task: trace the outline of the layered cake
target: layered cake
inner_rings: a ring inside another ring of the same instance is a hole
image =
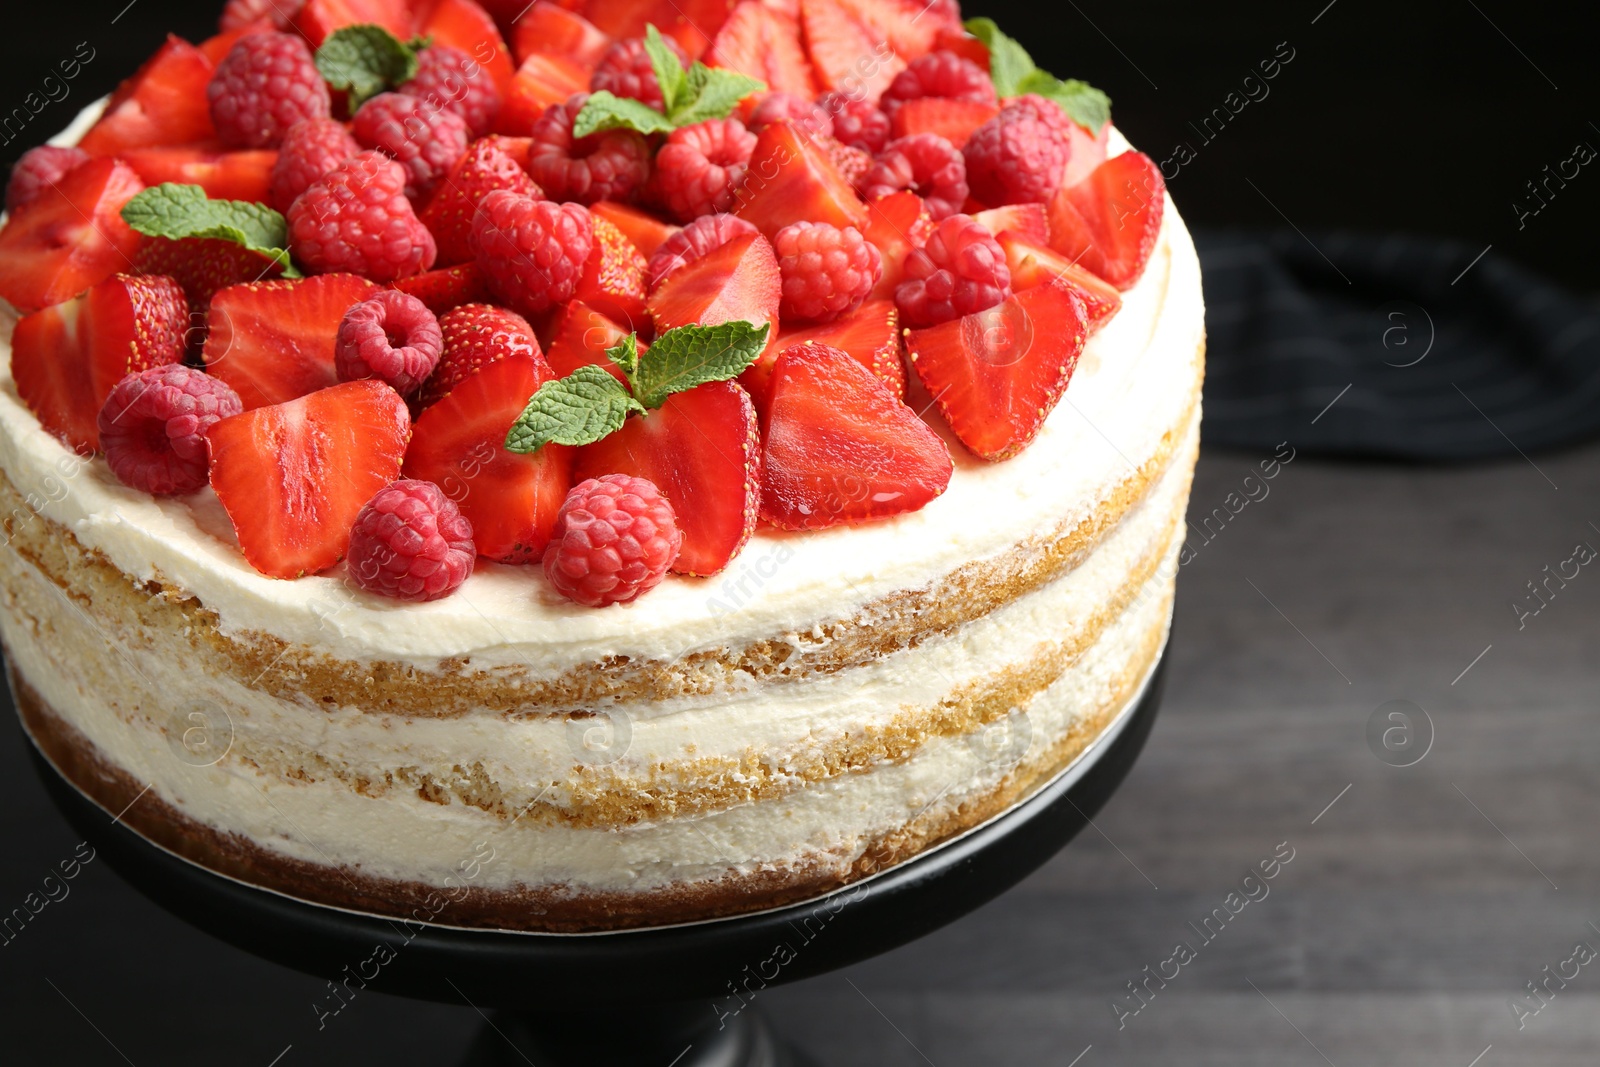
[[[1102,93],[1042,71],[991,22],[908,0],[821,0],[481,6],[472,0],[228,3],[218,37],[195,46],[173,37],[130,81],[17,166],[0,235],[1,634],[20,719],[37,748],[79,789],[148,840],[221,874],[312,902],[454,926],[586,932],[710,919],[805,900],[872,876],[985,823],[1066,770],[1117,726],[1158,663],[1166,640],[1199,424],[1204,341],[1199,263],[1154,165],[1116,134]]]

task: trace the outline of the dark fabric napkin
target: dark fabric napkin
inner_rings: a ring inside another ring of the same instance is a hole
[[[1299,451],[1330,455],[1419,460],[1469,460],[1537,451],[1600,435],[1600,300],[1575,295],[1492,252],[1431,238],[1291,232],[1264,234],[1201,230],[1195,234],[1204,273],[1208,351],[1203,437],[1205,443],[1267,449],[1287,440]]]

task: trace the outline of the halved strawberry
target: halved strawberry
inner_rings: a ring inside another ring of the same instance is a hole
[[[800,0],[801,19],[807,50],[822,88],[847,93],[874,103],[910,60],[891,45],[884,34],[836,0]]]
[[[811,344],[785,349],[775,365],[763,458],[762,519],[785,529],[813,529],[870,521],[920,509],[946,489],[954,467],[945,442],[852,356],[825,345]]]
[[[603,366],[620,381],[624,380],[621,372],[605,353],[606,349],[614,347],[631,332],[610,318],[578,299],[573,299],[562,310],[546,353],[546,358],[557,377],[565,377],[582,364]]]
[[[975,212],[972,217],[997,237],[1008,232],[1032,245],[1047,245],[1049,236],[1047,216],[1045,205],[1038,203],[1021,203]]]
[[[865,216],[865,208],[819,139],[806,136],[788,121],[768,125],[760,131],[743,183],[735,193],[735,214],[753,223],[769,238],[785,226],[798,221],[826,222],[841,227],[860,224]]]
[[[512,48],[518,65],[533,53],[561,56],[592,71],[612,42],[611,38],[578,13],[549,0],[537,0],[516,21],[512,29]]]
[[[943,137],[958,149],[965,144],[973,132],[998,114],[998,105],[981,102],[937,97],[923,97],[904,101],[891,118],[892,137],[897,138],[922,133],[932,133]]]
[[[496,132],[516,136],[526,136],[537,120],[549,106],[563,102],[573,94],[588,91],[590,71],[564,57],[537,53],[528,56],[519,67],[506,91],[495,125]]]
[[[439,363],[416,397],[416,409],[420,410],[438,401],[462,382],[491,364],[512,356],[537,357],[541,355],[539,343],[530,324],[521,316],[507,309],[484,303],[470,303],[450,310],[439,316],[443,347]]]
[[[1063,186],[1074,185],[1086,178],[1108,158],[1109,136],[1112,127],[1109,122],[1102,126],[1098,135],[1092,134],[1085,128],[1074,122],[1069,124],[1069,138],[1070,154],[1062,182]]]
[[[904,277],[904,259],[911,250],[922,246],[933,233],[934,224],[922,198],[909,191],[899,191],[878,198],[867,205],[863,236],[879,250],[883,273],[871,294],[871,298],[893,300],[896,288]]]
[[[503,39],[493,19],[485,9],[473,0],[419,0],[414,5],[414,31],[416,35],[431,38],[433,43],[456,48],[465,53],[484,69],[502,91],[508,87],[515,72],[511,51]]]
[[[895,55],[908,64],[933,50],[941,30],[950,31],[963,28],[957,0],[838,0],[840,6],[860,20],[891,47]]]
[[[644,282],[646,259],[620,229],[602,217],[593,216],[593,247],[574,295],[594,309],[623,324],[630,330],[648,334],[651,329]]]
[[[450,310],[465,304],[489,300],[490,296],[485,278],[475,263],[464,263],[457,266],[434,270],[396,280],[391,287],[415,296],[438,316]]]
[[[200,185],[209,198],[264,202],[268,200],[272,169],[280,154],[275,150],[228,151],[216,143],[128,149],[119,153],[120,157],[132,167],[147,185],[153,186],[167,182]]]
[[[652,480],[673,505],[683,537],[682,550],[671,568],[676,573],[705,576],[720,572],[748,540],[754,528],[760,497],[760,436],[756,414],[748,394],[733,381],[707,383],[669,396],[659,408],[626,420],[621,429],[579,451],[575,481],[619,472]]]
[[[502,189],[537,198],[543,195],[538,186],[517,161],[501,144],[508,138],[489,136],[473,142],[458,161],[420,214],[420,219],[435,239],[438,249],[436,266],[450,266],[471,261],[475,258],[469,236],[478,203],[491,192]]]
[[[294,24],[314,50],[335,30],[348,26],[362,24],[377,24],[402,40],[408,40],[412,34],[411,13],[405,0],[308,0],[294,18]]]
[[[505,436],[532,396],[553,374],[537,353],[503,357],[466,378],[419,416],[404,465],[405,475],[434,482],[454,501],[472,525],[478,553],[484,558],[509,563],[525,563],[540,558],[549,539],[561,505],[572,483],[573,449],[551,443],[530,454],[513,453],[504,448]]]
[[[1084,303],[1089,335],[1093,335],[1121,308],[1122,300],[1119,291],[1112,285],[1081,266],[1072,263],[1042,244],[1034,244],[1013,233],[1002,233],[997,239],[1006,254],[1013,290],[1018,292],[1059,279],[1075,290]]]
[[[127,374],[183,359],[189,307],[180,287],[172,278],[118,275],[102,281],[81,296],[23,317],[16,325],[12,338],[12,374],[19,395],[45,428],[79,451],[99,448],[97,416],[111,390]]]
[[[802,45],[798,18],[767,6],[760,0],[741,0],[729,15],[704,58],[707,65],[731,69],[762,80],[770,90],[786,92],[810,99],[818,95],[819,88],[815,72]]]
[[[24,312],[67,300],[118,271],[131,269],[131,257],[142,239],[120,216],[121,208],[145,186],[133,169],[115,159],[95,159],[78,165],[60,181],[13,211],[0,234],[0,296]]]
[[[1088,334],[1084,303],[1065,282],[1052,281],[1017,293],[995,307],[926,329],[907,331],[906,342],[910,364],[955,435],[976,455],[993,462],[1019,454],[1034,438],[1066,389]]]
[[[337,330],[347,310],[379,290],[378,285],[352,274],[326,274],[300,280],[281,280],[233,286],[217,292],[208,306],[208,332],[203,351],[206,370],[230,384],[239,395],[245,410],[286,402],[335,384],[334,348]]]
[[[1166,191],[1160,169],[1147,155],[1131,151],[1109,159],[1078,184],[1059,189],[1049,204],[1050,247],[1123,290],[1131,288],[1142,274],[1158,240]]]
[[[175,279],[183,289],[192,312],[203,316],[216,292],[230,286],[275,279],[283,272],[280,262],[228,240],[207,238],[187,238],[176,240],[163,237],[147,237],[133,256],[134,273],[145,275],[166,275]]]
[[[771,244],[759,234],[745,233],[704,256],[669,273],[649,295],[649,311],[658,333],[674,327],[694,324],[711,325],[740,320],[757,325],[777,323],[781,292],[781,274]]]
[[[682,227],[661,220],[648,213],[627,205],[610,201],[599,201],[589,206],[590,213],[609,222],[622,232],[647,259],[673,234]]]
[[[934,51],[948,51],[972,62],[986,72],[990,70],[990,53],[988,47],[982,41],[968,33],[961,26],[940,28],[935,36]]]
[[[707,49],[734,7],[736,0],[589,0],[582,8],[583,15],[602,31],[615,38],[644,36],[646,24],[654,24],[660,32],[675,39],[691,59],[699,58]]]
[[[768,413],[772,373],[780,354],[795,345],[822,344],[844,352],[859,362],[884,384],[897,399],[904,399],[907,378],[902,357],[898,310],[892,300],[868,300],[852,313],[834,321],[784,332],[738,379],[751,394],[764,425]]]
[[[205,91],[214,71],[214,63],[195,46],[171,34],[163,45],[138,71],[115,90],[101,118],[83,137],[78,146],[92,155],[117,155],[130,148],[183,144],[216,137]]]
[[[411,427],[406,405],[394,390],[382,382],[367,380],[335,385],[284,403],[255,408],[217,422],[207,433],[211,483],[230,518],[246,560],[263,575],[288,579],[323,571],[344,557],[356,517],[373,495],[398,477]]]

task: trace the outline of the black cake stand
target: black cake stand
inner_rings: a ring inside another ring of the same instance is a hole
[[[1116,790],[1141,751],[1157,712],[1164,679],[1164,657],[1134,701],[1076,762],[1035,795],[972,831],[865,881],[803,904],[722,920],[611,933],[535,934],[404,923],[312,904],[219,876],[146,841],[76,789],[34,748],[36,770],[62,812],[129,883],[176,916],[237,948],[314,976],[414,998],[472,1005],[495,1014],[468,1051],[462,1065],[521,1064],[596,1067],[798,1067],[811,1061],[776,1040],[758,1012],[759,993],[766,988],[849,965],[912,941],[990,901],[1040,866],[1076,834]]]

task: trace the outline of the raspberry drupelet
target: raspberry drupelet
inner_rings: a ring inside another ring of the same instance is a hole
[[[316,68],[309,48],[299,34],[263,31],[242,37],[221,61],[207,87],[207,99],[218,138],[229,147],[253,149],[277,148],[290,127],[301,120],[330,117],[331,105],[330,91]]]
[[[400,479],[378,491],[362,509],[352,527],[346,565],[352,581],[364,591],[396,599],[417,602],[436,600],[453,593],[471,573],[476,555],[472,525],[435,483],[413,479]]]
[[[935,325],[995,306],[1011,294],[1009,267],[1003,250],[989,230],[970,216],[955,213],[941,220],[925,244],[907,254],[904,263],[905,278],[895,290],[895,299],[908,327],[919,328]]]
[[[682,223],[705,215],[727,211],[732,207],[734,191],[743,179],[757,139],[737,118],[714,119],[678,129],[670,134],[656,157],[653,191],[670,213]]]
[[[335,368],[340,382],[374,378],[384,381],[405,397],[417,391],[429,378],[441,358],[443,340],[438,319],[419,298],[396,290],[383,290],[350,308],[339,325],[335,343]]]
[[[801,221],[783,228],[774,235],[773,244],[782,277],[781,317],[785,323],[793,321],[829,322],[861,306],[882,275],[881,254],[856,228]]]
[[[965,164],[962,154],[945,138],[933,133],[920,133],[891,141],[878,156],[872,167],[861,179],[859,186],[863,198],[869,200],[901,190],[909,190],[922,197],[931,217],[937,220],[962,210],[969,195]]]
[[[544,572],[562,597],[593,608],[629,602],[658,585],[682,547],[682,537],[672,505],[650,480],[616,473],[583,481],[570,490],[560,510],[552,537],[543,557]]]
[[[599,200],[626,201],[649,178],[651,149],[642,135],[629,129],[608,130],[579,139],[572,138],[572,125],[589,94],[576,94],[563,104],[549,106],[532,128],[527,170],[549,198],[589,204]]]
[[[185,365],[174,363],[154,367],[126,376],[112,390],[97,416],[101,448],[114,475],[126,486],[156,495],[192,494],[208,483],[208,454],[205,433],[219,420],[242,412],[242,404],[236,392],[222,380]]]
[[[989,206],[1048,201],[1060,186],[1072,151],[1065,118],[1055,104],[1035,98],[1024,98],[1002,109],[997,116],[975,130],[962,150],[972,196]],[[1032,102],[1042,101],[1042,108]]]

